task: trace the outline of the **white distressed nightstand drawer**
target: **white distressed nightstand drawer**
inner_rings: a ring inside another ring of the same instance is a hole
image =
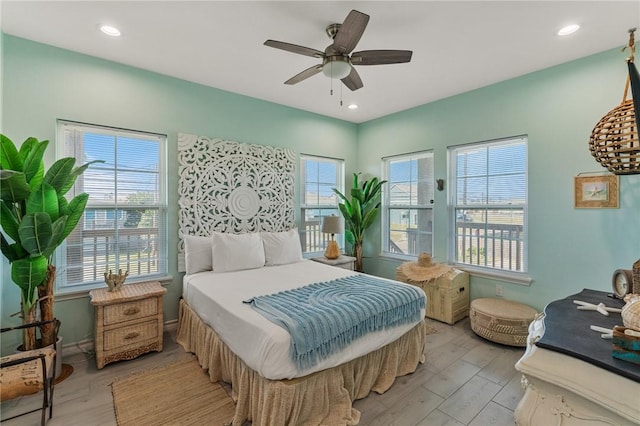
[[[124,327],[109,331],[105,331],[104,335],[103,348],[104,351],[109,351],[118,348],[136,344],[148,340],[157,339],[158,335],[158,322],[154,320],[138,324]]]
[[[104,317],[103,324],[108,325],[133,320],[157,314],[158,303],[156,298],[148,298],[148,299],[129,302],[105,306],[104,309]]]

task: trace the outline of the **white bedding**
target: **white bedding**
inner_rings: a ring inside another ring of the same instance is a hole
[[[306,370],[298,370],[289,355],[290,349],[290,337],[287,331],[266,319],[249,305],[241,302],[254,296],[264,295],[301,286],[356,274],[351,271],[308,260],[285,265],[264,267],[256,269],[222,273],[202,272],[185,276],[183,280],[183,297],[190,307],[197,312],[202,321],[211,326],[228,347],[251,368],[267,379],[276,380],[300,377],[344,363],[391,343],[415,326],[416,322],[369,334],[355,341],[346,348]]]

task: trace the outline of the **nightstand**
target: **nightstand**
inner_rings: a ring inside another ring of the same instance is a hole
[[[163,309],[162,296],[167,292],[158,281],[123,285],[119,291],[109,292],[107,288],[95,289],[89,292],[91,301],[95,311],[95,348],[97,369],[102,369],[106,364],[117,361],[132,359],[142,354],[154,351],[162,352],[163,342]]]
[[[342,255],[335,259],[329,259],[323,256],[311,258],[309,259],[311,260],[332,266],[340,267],[341,268],[351,270],[355,270],[355,264],[356,258],[350,256]]]

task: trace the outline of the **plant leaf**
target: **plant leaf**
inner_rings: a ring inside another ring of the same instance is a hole
[[[359,187],[358,182],[358,173],[354,173],[353,176],[352,190],[353,188],[357,188]]]
[[[362,215],[361,206],[359,202],[354,202],[352,205],[352,221],[354,225],[353,231],[356,236],[357,237],[360,232],[361,225],[362,221]]]
[[[13,203],[18,203],[25,200],[31,194],[31,189],[26,180],[25,174],[23,172],[11,170],[0,170],[0,199]]]
[[[3,134],[0,134],[0,167],[4,170],[12,170],[20,172],[23,171],[23,158],[20,154],[12,140]]]
[[[375,180],[375,177],[374,179],[365,181],[363,184],[363,188],[364,198],[365,200],[369,198],[369,195],[371,190],[372,184]]]
[[[337,189],[336,188],[332,188],[333,192],[337,194],[343,201],[348,202],[348,200],[344,194]]]
[[[44,168],[43,157],[49,142],[47,141],[38,142],[36,138],[30,138],[23,143],[23,147],[30,141],[31,148],[23,154],[25,157],[23,169],[27,181],[30,185],[32,189],[40,185],[42,181],[41,179]],[[22,152],[22,146],[21,148],[21,154]]]
[[[75,180],[71,173],[75,162],[75,158],[69,157],[58,159],[49,169],[44,176],[44,181],[50,185],[60,194],[61,189],[67,186],[69,180]]]
[[[362,190],[358,188],[354,188],[352,189],[351,190],[351,194],[352,200],[355,199],[359,201],[360,203],[364,202],[364,194]]]
[[[22,247],[33,256],[38,256],[42,255],[43,251],[49,246],[52,235],[52,224],[50,216],[44,212],[39,212],[32,214],[27,214],[23,217],[18,230]]]
[[[69,204],[67,200],[64,196],[60,196],[58,193],[58,198],[59,214],[60,216],[64,216],[69,214],[68,205]]]
[[[345,233],[345,239],[349,244],[353,244],[355,243],[355,239],[353,234],[350,230],[346,230]]]
[[[43,250],[43,254],[47,259],[51,257],[56,248],[64,241],[65,237],[64,233],[65,231],[66,224],[68,221],[68,216],[62,216],[53,223],[52,228],[52,236],[49,245]]]
[[[22,292],[23,309],[29,310],[36,301],[36,288],[46,278],[48,261],[44,256],[37,256],[17,260],[11,263],[11,279],[21,288]]]
[[[0,203],[0,224],[5,233],[12,239],[17,242],[19,242],[19,238],[18,229],[19,224],[9,205],[3,200]]]
[[[7,258],[10,263],[14,261],[19,259],[19,255],[15,252],[13,247],[9,244],[4,235],[4,234],[0,233],[0,249],[3,255]]]
[[[338,206],[345,220],[345,224],[347,229],[349,229],[353,227],[353,220],[351,212],[348,210],[346,205],[342,203],[338,205]]]
[[[71,200],[68,205],[68,214],[62,237],[62,238],[58,243],[58,245],[64,241],[67,237],[74,229],[83,215],[86,205],[88,201],[89,195],[84,193],[78,195]]]
[[[373,209],[369,211],[368,211],[363,220],[363,228],[366,229],[372,225],[378,214],[379,209]]]
[[[26,214],[34,214],[40,212],[46,212],[53,222],[60,216],[59,209],[57,192],[52,186],[45,182],[44,183],[32,193],[27,200],[26,209]]]

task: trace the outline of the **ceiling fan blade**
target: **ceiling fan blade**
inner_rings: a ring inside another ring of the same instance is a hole
[[[352,10],[345,19],[337,33],[334,39],[333,46],[336,51],[343,54],[348,54],[355,48],[361,37],[369,21],[369,16],[361,12],[354,10]]]
[[[283,84],[293,85],[298,83],[318,73],[322,70],[322,64],[319,64],[306,69],[288,80]]]
[[[273,40],[265,40],[264,45],[275,48],[302,55],[320,58],[324,58],[324,53],[318,50],[306,47],[284,42]]]
[[[363,87],[363,83],[359,75],[353,66],[351,67],[351,71],[349,75],[341,80],[350,90],[354,91],[359,89]]]
[[[405,63],[410,62],[412,55],[412,51],[406,50],[369,50],[365,51],[354,52],[351,56],[351,61],[353,65],[377,65],[386,64]]]

